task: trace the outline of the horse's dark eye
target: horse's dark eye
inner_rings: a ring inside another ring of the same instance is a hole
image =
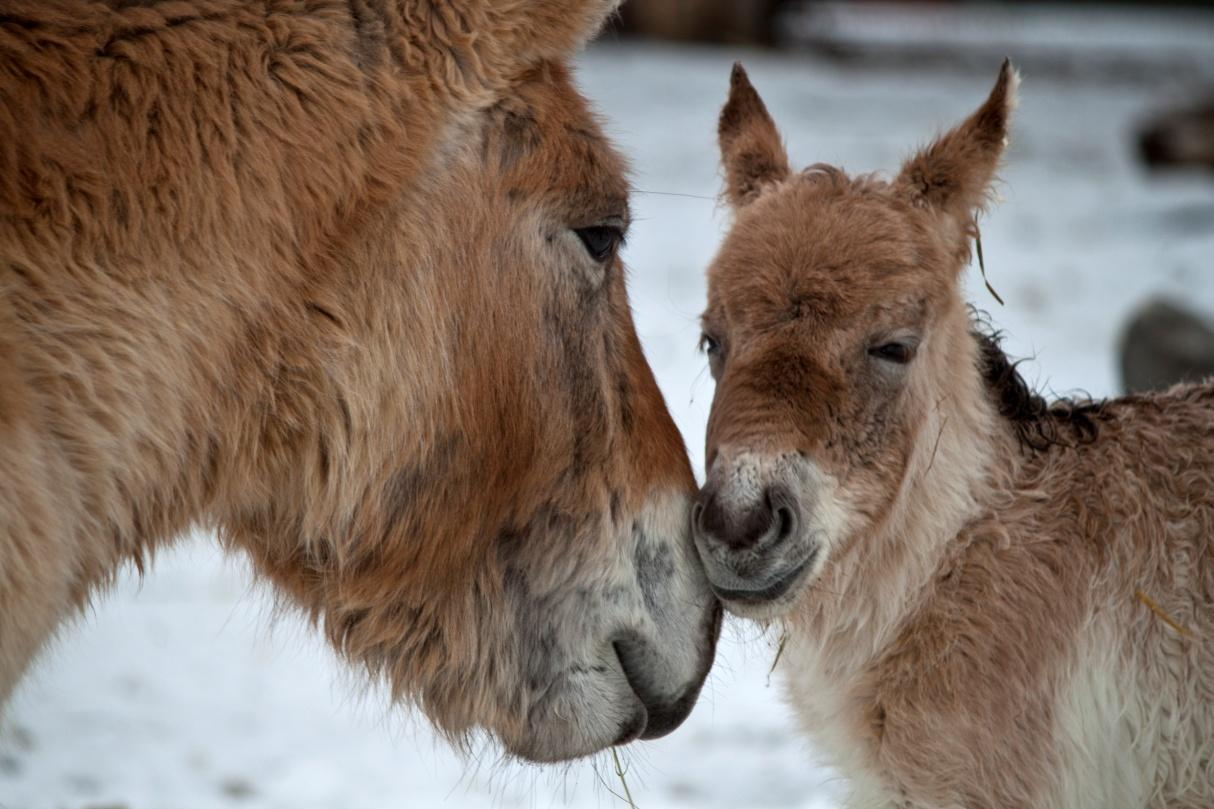
[[[900,342],[890,342],[870,348],[868,353],[875,358],[898,364],[907,364],[914,358],[916,351],[916,345]]]
[[[722,372],[725,358],[725,352],[724,347],[719,339],[707,333],[702,333],[699,343],[700,349],[706,354],[710,371],[713,377],[719,379]]]
[[[604,262],[613,256],[623,239],[623,233],[620,228],[609,226],[592,226],[575,229],[575,232],[585,247],[588,253],[595,261]]]

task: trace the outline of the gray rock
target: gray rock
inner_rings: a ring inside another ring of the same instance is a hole
[[[1137,310],[1130,320],[1123,334],[1120,347],[1122,383],[1126,392],[1142,392],[1166,388],[1180,382],[1200,381],[1214,375],[1214,329],[1200,317],[1167,301],[1153,300]]]
[[[1152,169],[1184,167],[1210,169],[1214,170],[1214,99],[1209,99],[1204,102],[1185,109],[1179,109],[1161,114],[1141,128],[1138,134],[1139,153],[1143,161]]]

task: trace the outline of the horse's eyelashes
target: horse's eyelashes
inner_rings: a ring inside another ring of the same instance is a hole
[[[914,358],[917,347],[909,343],[895,341],[881,344],[870,348],[868,353],[875,358],[898,364],[907,364]]]
[[[585,247],[589,255],[597,262],[605,262],[615,254],[623,240],[623,233],[620,228],[611,226],[592,226],[575,229],[575,232]]]

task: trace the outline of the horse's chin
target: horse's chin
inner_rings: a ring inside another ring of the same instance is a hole
[[[646,710],[638,697],[621,701],[589,700],[569,718],[550,713],[542,718],[532,718],[527,732],[516,737],[504,736],[500,740],[508,754],[531,763],[555,763],[591,756],[609,747],[627,744],[642,737],[649,718]]]
[[[537,763],[553,763],[592,755],[614,745],[626,744],[641,737],[648,723],[648,713],[640,698],[634,694],[620,671],[619,676],[604,676],[580,687],[568,687],[567,692],[548,697],[532,708],[524,732],[515,736],[503,735],[501,740],[508,753],[526,761]]]

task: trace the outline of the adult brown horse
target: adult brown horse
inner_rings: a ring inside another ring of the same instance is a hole
[[[719,615],[690,543],[687,514],[695,489],[686,454],[637,343],[617,252],[630,216],[624,168],[571,81],[565,62],[613,9],[615,0],[296,0],[85,3],[3,2],[0,38],[0,699],[57,629],[128,562],[138,564],[193,525],[213,526],[228,547],[246,552],[258,573],[312,617],[333,644],[454,736],[482,726],[527,759],[562,759],[670,731],[688,714],[712,659]]]

